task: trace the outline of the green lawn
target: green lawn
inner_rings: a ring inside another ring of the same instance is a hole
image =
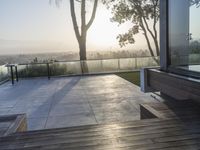
[[[124,79],[129,81],[136,85],[140,86],[140,73],[138,70],[137,72],[133,72],[121,73],[117,73],[115,74],[121,77],[124,78]]]

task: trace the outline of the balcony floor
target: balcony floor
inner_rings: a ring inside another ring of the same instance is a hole
[[[28,120],[28,130],[65,127],[105,123],[118,122],[124,122],[128,121],[139,120],[140,118],[139,104],[147,102],[158,102],[149,95],[151,94],[145,94],[140,91],[139,87],[115,75],[103,75],[99,76],[86,76],[70,77],[52,78],[51,80],[47,80],[47,78],[23,79],[13,86],[8,82],[0,86],[0,115],[13,114],[26,113]]]

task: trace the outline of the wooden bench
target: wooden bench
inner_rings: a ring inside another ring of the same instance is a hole
[[[6,136],[13,133],[22,131],[26,131],[27,129],[27,125],[26,118],[25,114],[17,114],[15,115],[10,115],[0,116],[0,137],[2,136]]]

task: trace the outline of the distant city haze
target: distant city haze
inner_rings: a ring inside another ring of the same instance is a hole
[[[0,3],[0,55],[9,54],[24,54],[33,53],[56,52],[66,52],[71,51],[78,52],[79,50],[78,44],[75,36],[71,18],[69,4],[69,0],[63,0],[58,8],[53,1],[50,5],[48,0],[1,0]],[[118,24],[110,21],[112,14],[106,8],[103,4],[99,3],[95,20],[88,32],[87,41],[87,51],[107,51],[124,50],[122,49],[131,50],[146,49],[146,42],[142,34],[138,34],[134,45],[130,45],[121,49],[116,38],[119,33],[124,33],[128,30],[131,25],[130,23],[125,24],[122,26],[118,26]],[[89,1],[87,5],[87,10],[86,14],[90,17],[93,3],[92,4],[92,0],[90,4]],[[80,18],[80,9],[76,1],[76,11],[77,19]]]

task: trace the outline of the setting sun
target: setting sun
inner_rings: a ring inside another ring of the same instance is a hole
[[[96,18],[93,25],[92,26],[90,30],[89,28],[88,35],[88,39],[91,43],[92,44],[96,46],[101,46],[105,47],[115,45],[117,42],[116,37],[119,33],[116,26],[118,26],[115,24],[110,22],[109,18],[111,17],[111,15],[109,11],[104,8],[101,8],[101,10],[99,10],[96,16]],[[107,17],[108,15],[109,17]]]
[[[118,42],[116,38],[118,35],[118,34],[126,32],[129,26],[131,25],[118,26],[118,24],[113,22],[111,22],[112,15],[110,11],[103,6],[100,6],[97,11],[96,17],[93,24],[89,30],[88,32],[88,36],[87,40],[89,44],[91,47],[95,47],[98,49],[103,49],[107,48],[108,49],[115,48],[119,48]],[[90,46],[89,47],[90,49]]]

